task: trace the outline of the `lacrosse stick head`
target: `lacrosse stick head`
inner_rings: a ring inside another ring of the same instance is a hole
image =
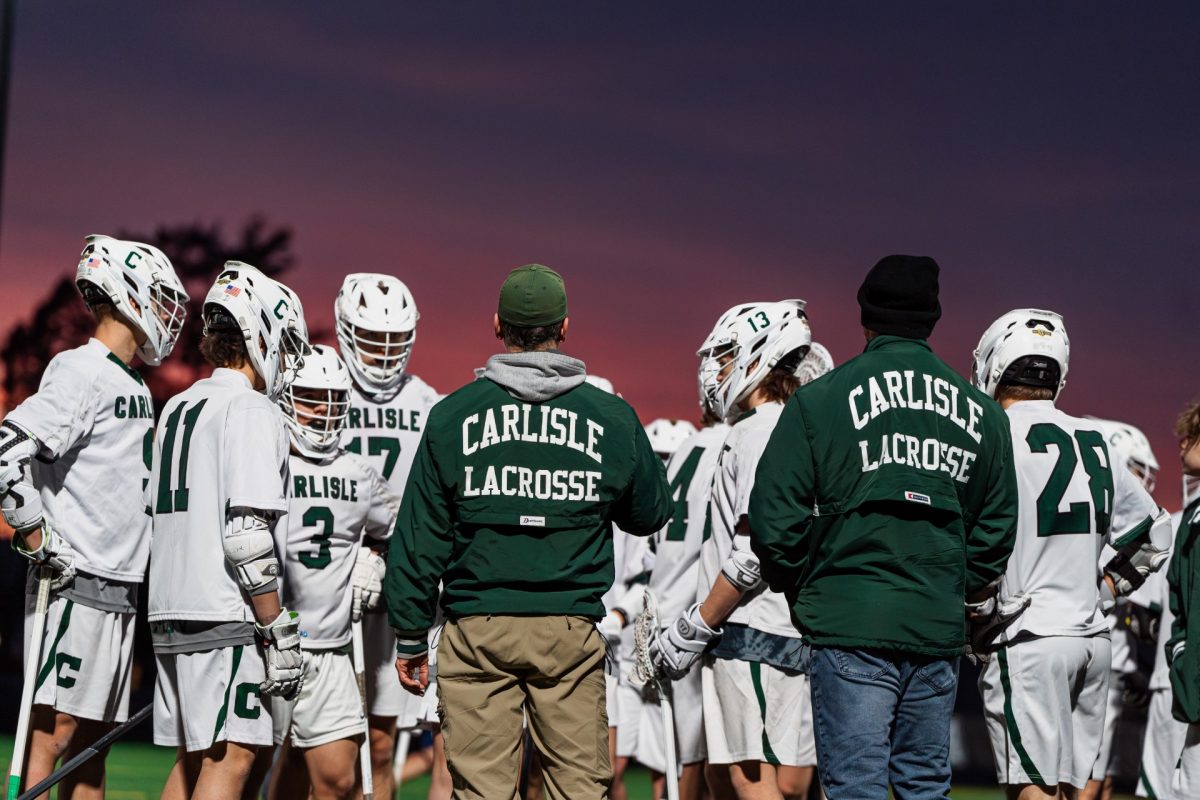
[[[656,600],[652,592],[648,588],[644,594],[642,611],[633,619],[634,649],[634,670],[630,678],[641,685],[652,684],[657,685],[657,673],[651,657],[650,648],[651,643],[659,631],[659,624]]]

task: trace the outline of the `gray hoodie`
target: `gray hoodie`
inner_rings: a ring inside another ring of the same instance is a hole
[[[515,398],[525,402],[542,402],[561,395],[583,383],[586,377],[585,363],[555,350],[497,354],[489,358],[481,376],[499,385]]]

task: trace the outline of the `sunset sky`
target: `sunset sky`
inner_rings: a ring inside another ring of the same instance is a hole
[[[824,3],[584,3],[18,2],[0,248],[0,331],[23,318],[59,275],[72,271],[85,234],[171,223],[222,221],[231,231],[254,213],[293,227],[299,265],[288,277],[317,325],[329,325],[334,294],[346,271],[393,272],[411,287],[423,316],[411,367],[442,392],[458,387],[495,348],[489,329],[499,284],[510,268],[535,260],[560,270],[568,282],[573,332],[566,349],[614,382],[645,418],[695,415],[695,350],[721,311],[742,300],[806,298],[815,334],[841,362],[862,349],[855,292],[866,270],[887,252],[923,253],[941,262],[944,317],[931,342],[940,355],[965,373],[977,337],[997,315],[1017,306],[1045,307],[1064,313],[1074,347],[1064,409],[1127,420],[1147,431],[1165,468],[1158,501],[1175,509],[1180,495],[1172,418],[1200,389],[1193,367],[1200,230],[1200,6],[1182,3]]]

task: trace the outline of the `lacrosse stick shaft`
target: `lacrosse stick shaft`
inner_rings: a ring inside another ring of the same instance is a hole
[[[36,603],[29,649],[26,660],[16,735],[9,774],[7,800],[14,800],[19,794],[29,735],[30,721],[38,667],[41,659],[42,645],[48,612],[51,571],[48,567],[41,567],[38,574]]]
[[[363,712],[364,720],[368,715],[365,679],[365,664],[363,642],[362,625],[361,621],[352,622],[352,663]],[[363,800],[373,800],[373,779],[369,737],[369,731],[364,736],[359,749],[360,770],[362,775]]]
[[[396,793],[399,793],[402,784],[403,774],[403,769],[406,762],[411,741],[412,731],[408,729],[397,732],[397,743],[393,767],[393,774]]]
[[[665,781],[668,800],[679,800],[678,758],[677,757],[673,708],[664,682],[660,681],[658,687],[662,717],[664,742],[665,772]]]
[[[139,710],[125,722],[103,736],[67,762],[45,779],[19,796],[16,800],[32,800],[50,789],[88,761],[104,752],[116,741],[152,715],[153,702]]]

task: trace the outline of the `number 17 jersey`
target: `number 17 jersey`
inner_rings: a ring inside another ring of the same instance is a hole
[[[357,385],[352,385],[347,426],[340,441],[346,450],[361,455],[368,463],[389,485],[398,496],[402,495],[430,408],[442,397],[433,389],[415,375],[406,375],[404,383],[396,395],[386,401],[376,401],[360,390]]]
[[[1032,601],[1017,623],[1008,628],[1006,639],[1011,640],[1023,632],[1036,636],[1089,636],[1109,629],[1099,603],[1099,560],[1102,547],[1153,526],[1159,507],[1123,463],[1114,465],[1103,432],[1093,420],[1072,417],[1055,408],[1053,401],[1022,401],[1008,407],[1020,504],[1016,542],[1001,585],[1002,599],[1026,593]]]

